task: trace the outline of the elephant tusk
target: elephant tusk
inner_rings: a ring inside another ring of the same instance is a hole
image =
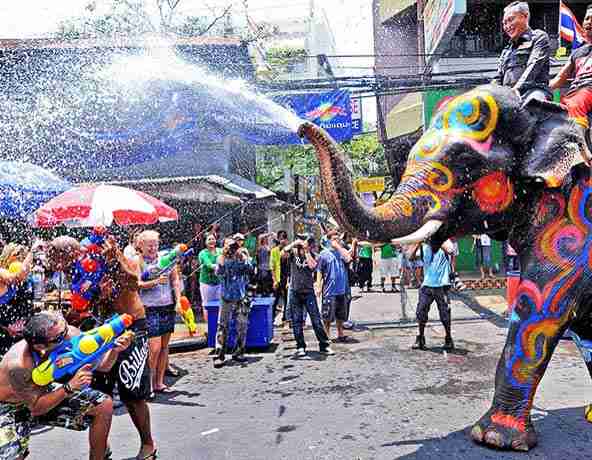
[[[415,243],[422,242],[437,232],[439,228],[443,225],[443,222],[438,220],[429,220],[420,228],[416,231],[406,236],[399,238],[393,239],[391,242],[394,244],[411,244]]]

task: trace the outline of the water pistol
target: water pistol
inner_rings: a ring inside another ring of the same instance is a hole
[[[179,244],[169,252],[159,257],[156,263],[149,266],[142,274],[142,281],[148,281],[156,279],[174,266],[180,258],[185,258],[192,255],[194,251],[193,248],[189,249],[186,244]]]
[[[94,227],[89,236],[85,238],[81,241],[81,246],[86,249],[87,252],[91,254],[98,254],[102,251],[105,241],[107,233],[107,229],[103,227]]]
[[[32,381],[39,386],[45,386],[67,375],[73,375],[82,367],[90,363],[94,363],[105,353],[114,347],[116,338],[123,334],[133,321],[133,317],[128,314],[116,315],[103,325],[72,338],[65,341],[50,353],[49,358],[32,370]]]
[[[180,299],[181,316],[190,334],[190,335],[194,335],[197,327],[195,321],[194,313],[190,303],[186,296],[181,296]]]
[[[100,283],[106,271],[106,265],[102,255],[96,254],[88,254],[75,263],[72,277],[71,292],[71,304],[73,309],[79,312],[87,311],[92,300],[98,298],[100,294]]]

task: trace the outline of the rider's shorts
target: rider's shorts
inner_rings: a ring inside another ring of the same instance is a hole
[[[592,112],[592,88],[588,87],[583,87],[569,93],[563,97],[561,101],[567,108],[569,117],[574,119],[576,123],[585,128],[589,128],[588,114]]]

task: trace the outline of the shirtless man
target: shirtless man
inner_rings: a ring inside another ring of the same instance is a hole
[[[132,262],[124,257],[115,240],[110,236],[106,241],[103,253],[107,266],[107,272],[100,284],[102,296],[101,304],[106,306],[106,311],[102,312],[106,319],[114,313],[128,313],[135,319],[130,329],[135,332],[134,340],[128,349],[120,355],[109,373],[95,372],[92,387],[111,396],[116,383],[120,397],[125,405],[140,436],[141,446],[136,459],[141,460],[153,460],[157,458],[157,451],[151,433],[150,413],[147,402],[151,392],[151,380],[148,362],[148,326],[146,321],[144,307],[138,294],[138,286],[139,278]],[[75,261],[82,255],[82,249],[78,241],[71,237],[63,236],[55,239],[49,244],[47,257],[50,269],[66,271],[70,270]]]
[[[89,428],[90,460],[103,460],[111,456],[106,455],[108,434],[110,429],[113,409],[111,397],[89,387],[92,380],[91,364],[78,369],[75,375],[66,377],[61,384],[53,383],[45,387],[36,386],[32,381],[32,371],[48,354],[65,340],[80,334],[79,330],[67,324],[61,314],[52,312],[42,312],[29,319],[23,330],[24,339],[12,346],[0,363],[0,460],[20,460],[26,458],[29,452],[28,446],[31,430],[36,424],[57,426],[82,431]],[[107,371],[112,367],[121,351],[128,347],[131,342],[131,337],[125,334],[116,339],[116,346],[104,355],[97,369]],[[47,457],[56,457],[60,455],[56,452],[54,456],[46,452]]]

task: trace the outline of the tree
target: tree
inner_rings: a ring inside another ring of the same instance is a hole
[[[318,162],[312,146],[296,146],[282,147],[276,146],[258,147],[257,152],[257,183],[272,190],[281,190],[284,171],[289,170],[293,175],[308,176],[314,176],[319,174]],[[375,134],[366,134],[355,138],[351,141],[343,143],[342,147],[350,163],[349,168],[352,173],[353,178],[372,176],[389,176],[383,148]]]
[[[231,0],[227,1],[225,6],[218,8],[210,8],[210,14],[205,16],[180,16],[177,10],[183,0],[152,0],[155,11],[152,15],[149,6],[152,5],[145,0],[110,0],[105,4],[101,4],[102,8],[98,6],[97,1],[92,1],[87,4],[85,14],[79,17],[74,17],[61,22],[55,35],[58,39],[67,39],[124,36],[138,36],[158,33],[182,36],[199,36],[211,33],[220,33],[218,27],[223,19],[229,16],[232,7]]]

